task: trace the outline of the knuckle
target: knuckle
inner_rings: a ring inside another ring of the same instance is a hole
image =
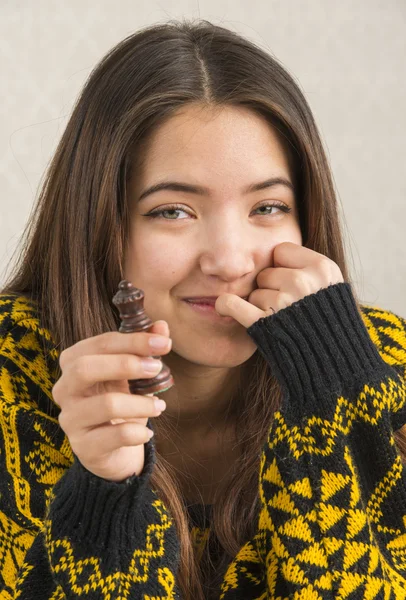
[[[294,269],[291,275],[292,276],[294,285],[299,286],[303,284],[304,280],[304,276],[302,272],[295,270]]]
[[[138,370],[141,368],[140,359],[137,360],[135,357],[128,355],[124,355],[121,360],[121,364],[123,371],[124,374],[132,374]]]
[[[67,422],[66,415],[64,411],[61,411],[58,416],[58,421],[60,426],[62,430],[66,433],[66,428]]]
[[[82,356],[74,361],[71,368],[72,372],[71,375],[80,381],[85,381],[85,382],[89,379],[90,369],[90,362],[88,357]]]
[[[107,417],[109,418],[113,418],[117,415],[119,402],[117,396],[112,393],[108,394],[106,394],[103,398],[103,404],[105,408]]]
[[[116,332],[106,332],[99,337],[99,349],[100,349],[102,353],[106,353],[107,354],[111,352],[112,348],[112,344],[114,343],[114,339],[116,336]]]
[[[69,350],[68,348],[61,351],[59,358],[59,364],[61,368],[62,371],[68,361]]]
[[[59,378],[53,386],[51,390],[52,395],[55,401],[56,400],[59,404],[58,398],[60,387],[60,380]]]
[[[51,391],[52,396],[56,404],[61,408],[63,407],[61,406],[65,403],[66,393],[62,390],[64,390],[64,387],[62,378],[60,378],[54,385]]]
[[[331,271],[331,264],[332,264],[329,258],[324,256],[320,259],[319,266],[320,270],[327,274],[329,274]]]
[[[137,352],[139,352],[140,356],[151,356],[151,348],[149,345],[150,340],[157,336],[157,334],[150,333],[146,332],[141,332],[142,337],[140,339],[138,344],[136,344],[136,340],[134,340],[134,347],[137,348]],[[161,349],[157,349],[153,352],[161,353]]]
[[[63,412],[61,411],[58,416],[58,421],[62,428],[63,428],[63,424],[64,418]]]
[[[123,444],[124,445],[136,443],[136,434],[132,425],[128,423],[127,423],[119,428],[118,434],[119,442]]]
[[[335,263],[334,272],[334,277],[335,277],[337,282],[344,282],[343,276],[340,268]]]

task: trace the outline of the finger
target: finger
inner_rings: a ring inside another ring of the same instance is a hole
[[[126,380],[144,378],[154,378],[162,369],[162,361],[151,359],[154,364],[154,370],[148,371],[142,362],[142,357],[125,354],[117,355],[97,355],[81,357],[69,364],[66,368],[63,381],[63,393],[65,397],[70,396],[82,396],[84,392],[94,384],[109,381]]]
[[[321,258],[325,259],[325,256],[309,248],[290,242],[284,242],[275,246],[273,253],[273,267],[284,267],[296,269],[302,269],[317,263]]]
[[[270,314],[274,314],[280,310],[284,307],[283,303],[283,299],[284,295],[280,291],[276,290],[264,289],[257,289],[252,292],[249,297],[249,302],[261,310],[265,313]]]
[[[281,290],[281,280],[280,271],[284,271],[289,269],[287,269],[268,267],[259,272],[257,276],[256,281],[258,288],[263,288],[277,290]],[[249,298],[251,298],[253,294],[256,290],[250,294]]]
[[[163,320],[159,320],[154,323],[150,330],[150,333],[159,334],[165,336],[170,336],[170,332],[169,327],[167,322]]]
[[[267,268],[261,271],[257,277],[257,282],[258,288],[268,290],[274,290],[278,291],[282,290],[288,293],[298,293],[309,288],[310,275],[303,269],[298,269],[278,267],[279,268]],[[251,302],[251,296],[258,290],[254,290],[249,297]]]
[[[59,361],[63,372],[65,366],[82,356],[104,354],[134,354],[142,356],[148,356],[165,354],[170,351],[172,341],[168,336],[166,348],[152,349],[149,344],[150,338],[159,336],[155,333],[147,332],[139,332],[129,333],[110,331],[97,336],[92,337],[81,340],[61,353]]]
[[[150,439],[148,432],[152,430],[145,425],[131,422],[113,425],[106,425],[88,431],[80,442],[82,448],[85,444],[87,449],[94,448],[97,452],[97,457],[101,454],[109,454],[115,450],[125,446],[135,446],[147,443]],[[80,454],[77,448],[77,443],[75,454]]]
[[[86,401],[79,404],[75,403],[69,405],[67,409],[62,410],[58,418],[62,428],[69,437],[71,431],[75,431],[82,430],[108,424],[112,419],[141,419],[159,416],[163,410],[155,407],[154,399],[140,395],[132,395],[114,392],[113,393],[90,397]]]
[[[231,316],[242,325],[247,328],[249,327],[260,318],[264,316],[263,310],[244,300],[238,296],[233,294],[223,294],[217,298],[215,305],[216,312],[223,316]]]

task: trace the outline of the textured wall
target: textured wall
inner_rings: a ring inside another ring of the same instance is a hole
[[[180,17],[202,17],[240,32],[274,54],[296,78],[310,103],[328,152],[341,205],[347,248],[355,284],[362,300],[394,311],[406,318],[406,258],[405,237],[406,215],[406,184],[404,164],[406,152],[406,0],[258,0],[254,3],[242,0],[140,2],[132,0],[64,1],[39,0],[35,2],[1,0],[0,5],[0,81],[1,91],[0,132],[0,172],[2,196],[0,207],[0,282],[4,279],[5,269],[32,208],[44,171],[66,124],[74,101],[90,71],[108,49],[143,25]]]

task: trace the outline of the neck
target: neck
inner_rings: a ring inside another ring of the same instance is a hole
[[[227,418],[232,407],[232,400],[237,390],[239,382],[240,367],[230,368],[212,367],[190,363],[174,353],[170,353],[163,358],[164,362],[170,369],[176,385],[160,395],[165,401],[167,405],[165,412],[166,417],[175,423],[177,431],[186,435],[193,435],[197,432],[204,434],[215,429],[221,430],[227,425]]]

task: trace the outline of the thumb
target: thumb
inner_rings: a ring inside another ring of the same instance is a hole
[[[166,321],[162,320],[157,320],[159,321],[154,322],[149,331],[151,333],[157,334],[170,337],[170,332],[169,327]]]

